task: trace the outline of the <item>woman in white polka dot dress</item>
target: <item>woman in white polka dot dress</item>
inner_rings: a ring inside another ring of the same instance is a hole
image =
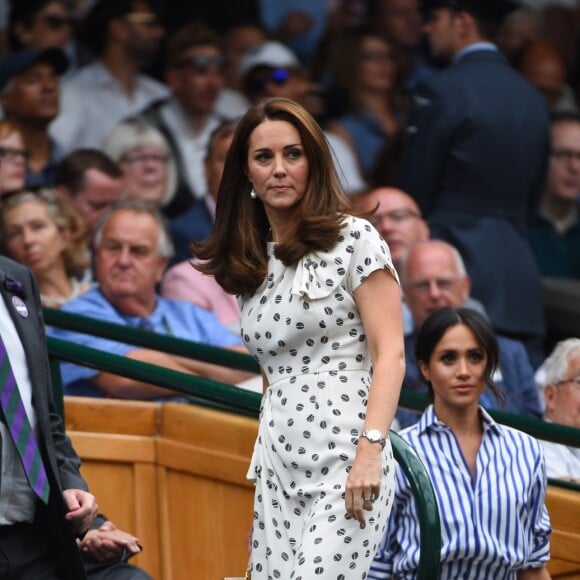
[[[227,158],[218,199],[214,234],[193,249],[206,263],[199,269],[215,277],[225,290],[239,295],[242,335],[248,348],[261,365],[264,385],[259,431],[248,475],[256,484],[252,541],[251,568],[253,580],[358,580],[366,578],[376,548],[382,538],[392,503],[395,466],[387,433],[395,412],[404,371],[403,337],[398,282],[387,246],[367,220],[350,215],[350,203],[339,187],[328,146],[318,125],[301,106],[287,99],[269,99],[250,109],[239,123]]]

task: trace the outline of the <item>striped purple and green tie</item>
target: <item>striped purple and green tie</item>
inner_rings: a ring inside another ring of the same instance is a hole
[[[10,363],[4,343],[0,336],[0,402],[5,421],[16,447],[30,486],[39,498],[46,504],[48,501],[50,488],[37,440],[27,416]]]

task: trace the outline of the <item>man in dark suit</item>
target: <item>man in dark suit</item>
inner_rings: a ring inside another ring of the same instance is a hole
[[[549,124],[545,102],[539,92],[510,67],[507,61],[492,42],[493,31],[511,5],[505,0],[425,0],[428,18],[425,28],[433,55],[452,62],[451,66],[430,76],[415,93],[406,131],[397,185],[416,200],[429,224],[433,238],[445,239],[457,247],[464,259],[472,281],[472,296],[483,303],[496,331],[523,340],[535,367],[543,360],[542,341],[544,327],[540,276],[527,237],[527,229],[534,216],[544,185],[549,146]]]
[[[405,348],[406,368],[403,387],[410,390],[426,392],[425,385],[420,379],[415,353],[416,334],[430,315],[446,307],[456,307],[467,306],[470,292],[470,279],[466,272],[462,258],[454,247],[442,240],[430,240],[417,243],[410,251],[399,270],[406,302],[411,312],[415,326],[414,331],[405,334]],[[504,410],[511,413],[540,418],[541,411],[534,379],[534,374],[525,349],[521,342],[498,335],[499,365],[493,377],[494,382],[504,391],[506,401],[499,401],[488,388],[480,398],[480,403],[487,408]],[[406,427],[418,420],[419,415],[408,410],[401,410],[396,414],[401,427]]]
[[[96,515],[97,505],[79,471],[80,461],[63,429],[62,422],[55,410],[50,381],[50,376],[41,306],[37,285],[30,271],[6,258],[0,256],[0,332],[2,340],[2,372],[0,376],[0,392],[3,399],[0,409],[1,470],[0,487],[0,577],[10,579],[78,580],[86,578],[75,538],[86,531]],[[31,427],[27,452],[33,448],[42,460],[38,472],[45,472],[43,492],[38,492],[21,457],[18,445],[14,442],[12,413],[4,400],[8,387],[12,393],[12,404],[24,409],[27,419],[22,421]]]

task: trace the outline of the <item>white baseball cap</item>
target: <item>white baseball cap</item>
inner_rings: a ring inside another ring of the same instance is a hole
[[[276,68],[301,68],[302,66],[295,54],[285,45],[276,41],[268,41],[250,48],[243,56],[240,65],[240,73],[241,77],[245,77],[250,71],[257,67],[262,66]]]

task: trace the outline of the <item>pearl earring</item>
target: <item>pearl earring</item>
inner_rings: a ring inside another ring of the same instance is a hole
[[[257,194],[255,190],[254,191],[253,187],[250,193],[250,197],[253,199],[256,199],[257,198]]]

